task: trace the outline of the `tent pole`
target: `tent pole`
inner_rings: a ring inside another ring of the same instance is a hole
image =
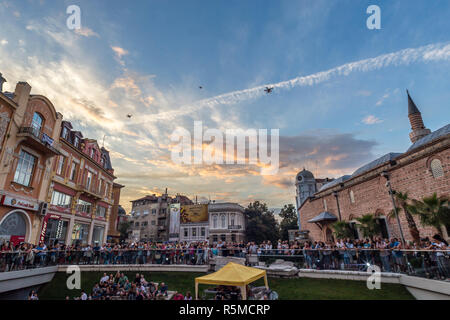
[[[264,280],[266,289],[269,289],[268,283],[267,274],[264,275]]]
[[[195,285],[195,300],[198,300],[198,283],[196,280]]]
[[[241,287],[241,295],[243,300],[247,300],[246,285],[245,285]]]

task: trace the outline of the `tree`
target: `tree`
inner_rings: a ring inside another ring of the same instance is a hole
[[[245,209],[244,214],[246,218],[246,236],[248,241],[259,243],[269,240],[274,244],[279,238],[279,228],[278,224],[275,219],[273,212],[268,210],[267,205],[258,201],[249,204],[249,206]]]
[[[442,227],[450,224],[450,217],[449,198],[442,196],[438,197],[435,192],[432,196],[423,198],[422,201],[413,199],[412,204],[408,206],[408,210],[414,215],[418,215],[419,219],[424,226],[429,226],[434,227],[442,237]]]
[[[289,235],[288,230],[296,229],[298,230],[299,229],[298,224],[298,222],[296,210],[293,204],[288,204],[283,207],[279,214],[282,219],[283,219],[280,224],[280,235],[282,240],[289,240]]]
[[[345,221],[335,221],[331,226],[337,239],[352,238],[353,238],[353,232],[349,223]]]
[[[411,235],[411,236],[416,243],[420,243],[420,233],[415,222],[413,217],[409,211],[408,206],[408,202],[409,198],[407,193],[398,192],[394,192],[397,202],[397,203],[401,209],[404,213],[408,224],[409,231]]]
[[[374,215],[372,214],[366,214],[362,216],[355,219],[360,223],[359,228],[359,229],[363,235],[363,237],[369,237],[369,238],[379,234],[381,231],[380,225],[378,224]]]
[[[120,232],[120,240],[121,242],[128,238],[128,232],[131,227],[131,222],[129,221],[124,221],[120,223],[118,227],[118,231]]]

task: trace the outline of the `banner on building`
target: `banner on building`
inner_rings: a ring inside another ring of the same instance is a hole
[[[178,241],[179,239],[180,225],[180,204],[178,203],[176,204],[170,204],[170,213],[169,217],[170,221],[169,230],[169,241]]]
[[[45,237],[47,231],[48,221],[49,219],[53,219],[60,220],[61,216],[60,215],[52,214],[48,214],[44,217],[43,221],[40,236],[39,240],[39,244],[41,245],[44,243]]]
[[[186,205],[181,207],[180,220],[181,223],[192,223],[207,222],[208,220],[208,205],[206,204],[201,204],[197,205]]]

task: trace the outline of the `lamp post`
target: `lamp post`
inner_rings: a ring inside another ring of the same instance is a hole
[[[394,198],[394,191],[393,191],[391,186],[389,173],[387,171],[383,171],[381,174],[381,176],[385,178],[387,180],[386,185],[387,188],[388,186],[388,192],[391,198],[395,215],[397,220],[398,225],[401,237],[403,248],[405,248],[405,241],[399,217]]]
[[[339,221],[342,221],[341,216],[340,206],[339,204],[338,193],[339,192],[335,191],[334,190],[333,195],[336,199],[338,213],[339,219]]]

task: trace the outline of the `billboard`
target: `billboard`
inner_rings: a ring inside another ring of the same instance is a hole
[[[174,204],[170,204],[169,213],[169,219],[170,223],[169,228],[169,241],[178,241],[179,239],[180,225],[180,205],[181,204],[178,203]]]
[[[206,204],[201,204],[197,205],[186,205],[181,207],[180,219],[181,223],[192,223],[207,222],[208,220],[208,205]]]

